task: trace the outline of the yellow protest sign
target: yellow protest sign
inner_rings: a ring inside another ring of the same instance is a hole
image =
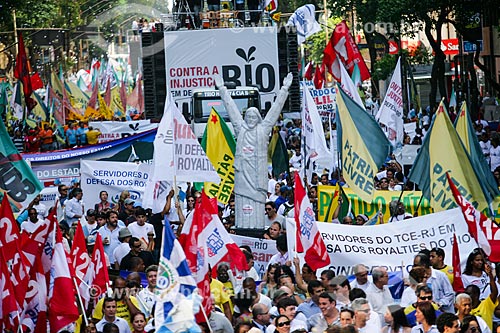
[[[363,200],[349,188],[344,188],[344,191],[350,202],[353,215],[364,214],[371,218],[378,212],[380,205],[384,216],[384,221],[388,221],[390,217],[389,204],[392,200],[398,200],[399,196],[401,192],[397,191],[381,191],[375,190],[374,197],[371,203]],[[318,221],[324,221],[331,222],[331,218],[338,202],[332,202],[332,197],[336,197],[334,201],[338,200],[338,193],[337,186],[318,185]],[[406,191],[401,198],[407,212],[415,216],[415,210],[422,196],[422,191]],[[426,198],[423,198],[418,209],[418,215],[421,216],[432,212],[429,202]],[[328,219],[325,218],[327,213],[329,213]]]

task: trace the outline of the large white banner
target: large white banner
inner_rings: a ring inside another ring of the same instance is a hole
[[[151,123],[150,120],[139,120],[137,121],[127,121],[123,122],[117,121],[89,122],[89,126],[91,126],[95,129],[97,129],[102,133],[99,138],[99,143],[102,143],[123,138],[150,130],[158,127],[158,123]]]
[[[259,85],[262,98],[262,104],[273,101],[280,87],[278,60],[277,27],[251,27],[253,28],[229,29],[213,29],[166,32],[164,37],[166,66],[167,87],[176,102],[186,101],[191,96],[194,89],[214,87],[213,77],[220,76],[226,81],[235,82],[237,86],[244,86]]]
[[[150,176],[149,174],[150,164],[139,164],[128,162],[115,162],[101,161],[81,160],[80,164],[81,176],[81,187],[83,191],[83,200],[85,203],[85,209],[93,208],[95,204],[99,202],[99,193],[104,190],[108,192],[110,202],[117,203],[121,192],[125,190],[129,191],[132,199],[138,203],[142,203],[144,191],[146,183]]]
[[[403,271],[406,276],[411,269],[414,256],[423,248],[431,249],[435,247],[443,248],[445,252],[445,263],[452,265],[452,242],[454,232],[457,237],[459,245],[461,262],[463,268],[468,255],[477,245],[470,235],[460,209],[454,209],[411,219],[387,224],[371,226],[354,226],[319,222],[318,225],[331,259],[331,266],[325,268],[332,268],[336,274],[353,275],[352,266],[361,263],[371,268],[375,266],[384,266],[391,272]],[[287,227],[288,238],[293,237],[293,227]],[[292,222],[289,218],[286,222]]]
[[[254,260],[254,266],[261,278],[263,277],[268,265],[270,259],[273,255],[277,253],[276,245],[274,240],[268,240],[236,235],[231,235],[231,236],[235,243],[239,246],[245,245],[250,247],[252,251]]]

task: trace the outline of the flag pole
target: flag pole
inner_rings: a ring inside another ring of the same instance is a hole
[[[73,277],[72,280],[74,284],[74,286],[77,292],[78,300],[80,302],[78,302],[81,308],[83,317],[85,321],[86,326],[88,326],[88,319],[86,314],[86,310],[84,307],[82,299],[75,277]]]
[[[414,216],[414,217],[418,216],[418,210],[421,203],[423,199],[423,195],[422,195],[415,209]]]
[[[202,312],[205,319],[206,319],[207,325],[208,326],[211,333],[214,333],[209,323],[209,319],[205,310],[203,306],[204,305],[200,305],[200,309]]]

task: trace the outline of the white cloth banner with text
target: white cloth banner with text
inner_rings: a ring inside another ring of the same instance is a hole
[[[459,243],[460,257],[463,268],[468,255],[477,245],[469,233],[460,208],[454,209],[388,224],[369,226],[356,226],[318,222],[318,227],[323,238],[332,263],[329,268],[333,269],[337,275],[353,275],[352,266],[361,263],[367,265],[370,269],[374,266],[386,266],[389,272],[403,271],[406,276],[411,269],[414,256],[423,248],[430,249],[436,247],[442,248],[445,252],[445,263],[451,265],[452,257],[452,239],[455,232]],[[287,236],[292,237],[293,228],[287,228]]]
[[[80,164],[81,174],[81,187],[83,191],[83,200],[85,203],[85,209],[94,208],[94,205],[99,202],[99,193],[107,190],[109,198],[108,200],[113,203],[117,203],[121,192],[125,190],[129,191],[132,199],[138,203],[142,203],[146,183],[150,176],[149,171],[150,166],[147,164],[139,164],[128,162],[113,162],[103,161],[81,160]]]

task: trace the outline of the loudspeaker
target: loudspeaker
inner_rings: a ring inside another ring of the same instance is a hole
[[[165,58],[163,38],[164,34],[163,32],[148,32],[146,33],[142,33],[142,52],[143,72],[144,94],[144,102],[146,119],[160,119],[163,114],[166,96],[167,87],[166,86],[166,79]]]
[[[293,81],[289,91],[289,95],[283,109],[283,113],[300,112],[301,107],[300,94],[300,88],[298,68],[298,46],[296,29],[292,26],[281,27],[278,33],[278,57],[279,65],[280,85],[282,84],[283,80],[290,71],[293,75]]]

